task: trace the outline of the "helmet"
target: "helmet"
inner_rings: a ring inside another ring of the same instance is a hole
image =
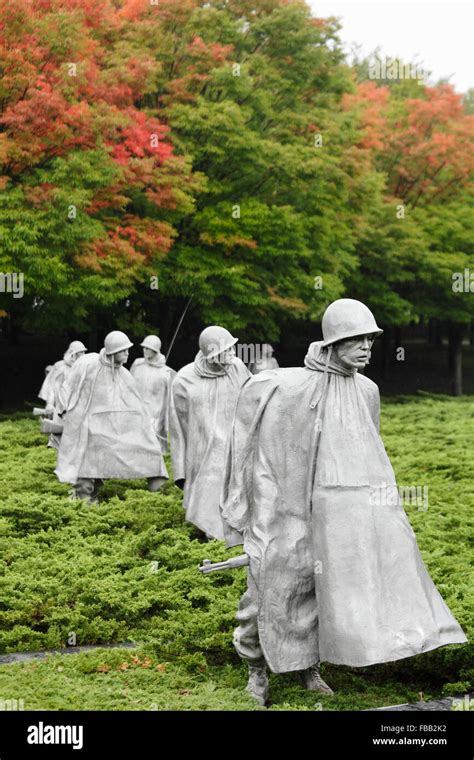
[[[140,345],[144,347],[148,348],[158,353],[161,351],[161,341],[159,337],[155,335],[149,335],[144,339]]]
[[[238,338],[234,338],[228,330],[220,326],[212,325],[204,329],[200,335],[199,340],[199,348],[207,359],[213,358],[237,343]]]
[[[124,332],[120,331],[111,331],[105,338],[104,344],[105,352],[108,355],[117,353],[133,346],[133,343],[130,342],[127,336]]]
[[[76,354],[80,352],[85,352],[88,350],[85,346],[81,341],[77,340],[72,342],[71,343],[68,348],[67,353]]]
[[[372,313],[367,306],[358,300],[347,298],[343,298],[335,301],[329,305],[323,315],[322,320],[323,348],[338,341],[364,334],[371,334],[380,335],[383,331],[378,326]]]

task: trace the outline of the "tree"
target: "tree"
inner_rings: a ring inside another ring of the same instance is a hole
[[[160,296],[164,311],[172,297],[193,295],[196,312],[203,321],[219,321],[254,338],[277,339],[284,317],[318,318],[329,302],[343,293],[345,276],[356,267],[355,244],[360,218],[379,190],[372,171],[367,172],[367,162],[359,161],[353,150],[356,136],[349,117],[339,107],[341,95],[352,87],[337,35],[338,23],[312,18],[305,3],[267,0],[256,3],[161,4],[136,15],[133,34],[141,47],[148,45],[161,62],[157,90],[143,102],[170,125],[176,148],[192,158],[193,168],[207,178],[206,190],[196,196],[196,213],[180,220],[177,240],[160,267]],[[315,288],[315,278],[321,278],[322,288]]]
[[[361,265],[355,285],[362,297],[376,286],[379,297],[386,304],[385,317],[392,324],[402,324],[412,319],[440,317],[448,321],[453,393],[462,393],[461,372],[462,336],[473,315],[472,299],[459,297],[452,289],[454,275],[472,266],[467,244],[472,215],[472,173],[474,166],[472,147],[474,116],[465,113],[462,97],[449,85],[443,83],[433,87],[418,87],[419,97],[406,97],[406,89],[413,90],[413,83],[379,87],[375,82],[361,81],[355,93],[344,96],[344,107],[357,116],[361,130],[359,149],[385,178],[385,217],[389,216],[389,222],[374,218],[369,228],[369,240],[362,238],[358,249]],[[361,246],[367,247],[371,250],[363,261]],[[402,298],[405,314],[400,313],[397,303]]]
[[[193,209],[192,192],[200,185],[185,156],[176,155],[169,137],[169,128],[158,118],[138,109],[135,102],[153,81],[158,63],[120,35],[129,21],[113,3],[94,4],[88,0],[0,0],[0,63],[3,73],[0,94],[0,236],[2,243],[0,269],[24,273],[26,296],[19,302],[4,294],[5,311],[24,326],[83,330],[91,314],[101,307],[107,308],[124,298],[156,270],[156,265],[168,252],[176,235],[175,220]]]

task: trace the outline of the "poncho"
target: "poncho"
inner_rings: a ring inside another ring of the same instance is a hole
[[[379,434],[379,395],[377,386],[367,377],[329,364],[325,374],[320,342],[311,344],[304,367],[263,372],[247,382],[240,393],[230,440],[222,498],[222,511],[229,546],[242,543],[250,559],[250,572],[258,588],[258,626],[260,643],[271,670],[279,672],[305,669],[319,660],[353,666],[364,666],[412,656],[446,644],[467,642],[465,635],[435,587],[422,560],[414,534],[398,496],[393,470]]]
[[[72,369],[74,365],[68,362],[66,358],[55,363],[53,367],[46,377],[38,394],[38,397],[45,401],[47,406],[54,408],[52,419],[56,424],[61,422],[57,412],[57,408],[59,401],[59,392],[62,386]],[[47,446],[50,448],[59,449],[61,439],[61,435],[53,433],[49,435]]]
[[[208,534],[218,539],[224,538],[219,502],[225,459],[226,444],[231,427],[235,404],[241,385],[251,375],[243,363],[237,358],[224,369],[207,362],[200,350],[194,362],[183,367],[177,374],[171,386],[170,411],[170,437],[173,472],[175,481],[185,480],[183,505],[186,511],[186,519]]]
[[[59,390],[64,381],[74,366],[63,359],[55,363],[45,379],[38,394],[38,397],[45,401],[48,406],[55,407],[57,403]]]
[[[141,396],[134,379],[126,368],[112,364],[102,348],[100,355],[95,353],[85,355],[76,361],[72,371],[60,390],[59,412],[66,410],[64,425],[55,473],[60,481],[75,484],[78,478],[116,478],[127,479],[151,477],[168,477],[159,443],[153,431],[147,408]]]
[[[159,359],[153,362],[142,358],[136,360],[133,364],[130,371],[136,381],[141,394],[146,403],[155,433],[159,438],[162,451],[166,451],[168,444],[168,415],[169,395],[171,384],[176,372],[166,365],[165,357],[160,355]]]
[[[272,357],[264,356],[259,360],[249,364],[249,371],[253,374],[258,374],[263,371],[268,370],[278,369],[279,365],[276,359]]]

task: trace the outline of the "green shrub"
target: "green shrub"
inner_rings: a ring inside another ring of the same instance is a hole
[[[245,569],[204,576],[196,569],[205,557],[217,562],[230,555],[221,542],[203,542],[198,531],[184,521],[181,491],[170,482],[157,495],[146,491],[146,482],[107,481],[101,489],[101,504],[92,507],[69,499],[70,486],[58,483],[54,475],[55,451],[47,449],[36,420],[22,419],[0,421],[0,652],[65,647],[72,637],[77,645],[111,642],[141,642],[142,649],[164,672],[154,670],[173,709],[238,709],[252,709],[252,702],[240,692],[245,684],[245,670],[231,646],[237,603],[246,586]],[[470,399],[407,398],[383,404],[382,434],[400,485],[429,487],[428,510],[406,506],[426,565],[441,594],[468,635],[471,631],[474,589],[470,577],[470,553],[474,488],[471,481],[472,454],[469,450],[474,404]],[[325,705],[325,709],[348,709],[420,698],[418,693],[451,694],[473,688],[472,645],[444,647],[417,657],[360,670],[326,665],[325,674],[340,692]],[[110,671],[96,672],[95,661],[114,663],[122,650],[65,657],[68,671],[82,696],[88,679],[111,679]],[[272,677],[272,693],[277,695],[276,709],[314,709],[315,697],[302,691],[294,676]],[[99,699],[100,709],[162,709],[164,697],[155,694],[154,700],[137,698],[138,708],[115,696]],[[27,665],[0,666],[0,696],[6,692],[2,685],[16,683],[11,672],[28,674]],[[34,705],[47,707],[56,701],[37,683],[40,695]],[[114,691],[120,679],[132,679],[128,667],[114,674]],[[180,694],[190,679],[198,679],[197,693]],[[47,683],[48,661],[36,669]],[[78,705],[70,682],[71,696],[64,704]],[[143,706],[148,700],[160,706],[153,708]]]

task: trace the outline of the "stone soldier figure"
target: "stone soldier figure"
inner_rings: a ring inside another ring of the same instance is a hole
[[[88,351],[85,346],[81,341],[77,340],[70,344],[62,360],[55,363],[46,374],[43,384],[37,396],[45,401],[48,414],[52,419],[53,424],[58,424],[60,421],[56,407],[58,406],[60,389],[71,371],[76,361]],[[60,442],[60,433],[51,433],[48,440],[48,447],[58,449]]]
[[[238,341],[225,328],[218,326],[208,326],[201,334],[199,340],[199,351],[194,361],[181,369],[172,383],[170,405],[170,431],[171,453],[174,477],[177,484],[184,488],[184,505],[187,519],[210,537],[220,539],[224,537],[219,507],[219,498],[222,482],[226,445],[232,422],[236,399],[243,382],[251,375],[242,361],[236,357],[234,345]]]
[[[76,340],[71,342],[62,360],[57,362],[49,368],[44,381],[37,396],[46,402],[47,407],[55,407],[58,397],[58,391],[75,362],[75,361],[86,353],[87,349],[81,341]]]
[[[130,370],[137,383],[140,391],[149,408],[149,412],[155,432],[159,439],[163,451],[167,451],[168,443],[168,411],[170,387],[176,372],[166,365],[166,360],[161,351],[161,341],[157,335],[148,335],[142,343],[144,358],[135,360]]]
[[[270,369],[278,369],[279,365],[277,361],[273,356],[274,350],[271,344],[266,343],[262,345],[262,356],[249,364],[249,369],[252,374],[257,374],[260,372]]]
[[[305,688],[332,693],[318,671],[320,661],[351,666],[364,666],[406,658],[450,643],[464,643],[467,639],[434,585],[420,555],[415,536],[399,498],[392,468],[379,433],[379,392],[374,382],[356,371],[367,364],[373,339],[381,333],[370,310],[359,301],[343,298],[329,305],[322,319],[323,341],[310,344],[304,367],[263,372],[246,382],[239,396],[229,446],[222,502],[228,547],[242,543],[249,558],[248,588],[240,603],[234,640],[238,653],[249,665],[248,691],[263,705],[268,699],[267,666],[274,672],[300,671]]]
[[[154,433],[146,405],[131,374],[123,365],[128,360],[128,349],[133,345],[122,331],[113,331],[106,336],[101,354],[92,353],[83,357],[77,362],[60,390],[59,413],[64,414],[64,425],[55,473],[60,481],[73,484],[77,498],[84,498],[90,502],[97,501],[97,489],[103,479],[115,478],[128,479],[147,478],[150,491],[156,491],[166,482],[168,476],[158,440]]]

